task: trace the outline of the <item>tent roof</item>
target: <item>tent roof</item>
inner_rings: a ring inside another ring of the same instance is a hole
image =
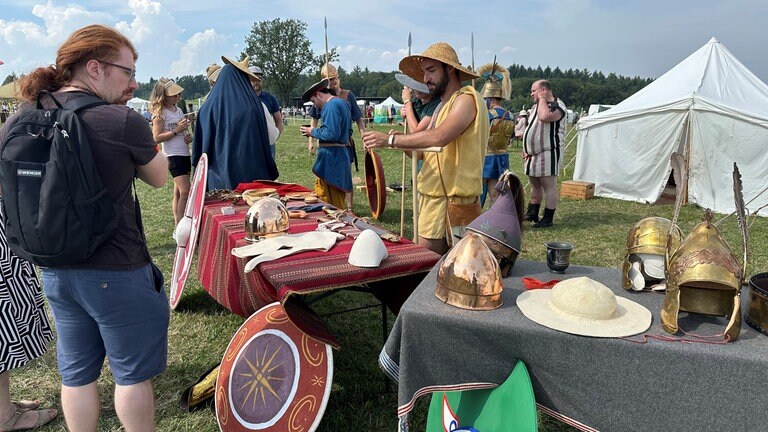
[[[696,109],[719,109],[768,127],[768,87],[737,59],[718,41],[713,37],[709,42],[650,84],[609,110],[586,118],[579,125],[580,130],[604,122],[646,113],[671,110],[687,110],[692,106]]]
[[[380,103],[375,105],[375,107],[388,106],[392,106],[399,107],[403,105],[391,97],[389,97]]]
[[[11,82],[6,84],[0,87],[0,98],[17,98],[16,81]]]

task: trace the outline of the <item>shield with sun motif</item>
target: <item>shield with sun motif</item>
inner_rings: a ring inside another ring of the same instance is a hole
[[[277,302],[263,307],[246,320],[231,340],[222,360],[216,386],[216,399],[215,404],[218,423],[222,431],[314,431],[320,422],[329,398],[333,373],[332,351],[330,345],[315,340],[300,331],[288,318],[281,304]]]

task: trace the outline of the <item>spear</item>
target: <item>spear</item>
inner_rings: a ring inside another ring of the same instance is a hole
[[[474,35],[472,31],[471,34],[471,67],[474,74],[475,69],[474,52]],[[471,83],[473,88],[475,87],[475,79],[473,78]]]
[[[407,153],[403,152],[402,157],[402,164],[401,187],[401,204],[400,227],[400,236],[404,238],[404,229],[405,207],[405,193],[406,189],[405,184],[406,160],[406,154]],[[411,54],[411,47],[412,43],[411,32],[409,32],[408,39],[408,56],[412,55]],[[408,128],[408,122],[406,117],[404,124],[404,134],[407,134]],[[414,230],[416,230],[417,221],[414,220]],[[415,168],[415,165],[412,165],[412,174]],[[407,101],[403,101],[404,105]],[[415,187],[414,190],[415,193]]]
[[[325,60],[326,74],[330,73],[329,72],[329,52],[328,48],[327,27],[327,17],[324,17],[324,28],[325,50]],[[322,77],[322,72],[321,74],[321,79]]]

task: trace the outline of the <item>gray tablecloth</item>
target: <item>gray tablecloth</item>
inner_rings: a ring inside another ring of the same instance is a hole
[[[516,298],[524,289],[521,277],[526,276],[544,280],[588,276],[612,288],[615,293],[646,306],[653,313],[653,323],[646,335],[668,335],[661,328],[659,316],[664,294],[627,292],[621,289],[618,269],[570,266],[565,275],[550,274],[543,262],[518,261],[511,276],[504,279],[503,307],[492,311],[467,311],[443,303],[434,296],[437,265],[403,305],[380,357],[381,368],[398,381],[398,414],[403,415],[410,410],[415,399],[441,387],[503,383],[519,358],[525,362],[531,375],[537,403],[577,421],[603,431],[688,431],[701,430],[768,431],[765,389],[768,382],[768,338],[743,323],[738,341],[723,345],[671,342],[651,339],[648,343],[634,343],[626,340],[583,337],[552,330],[526,319],[515,305]],[[679,324],[687,331],[699,334],[715,334],[724,330],[725,319],[683,314]],[[744,312],[749,291],[746,287],[742,292]]]

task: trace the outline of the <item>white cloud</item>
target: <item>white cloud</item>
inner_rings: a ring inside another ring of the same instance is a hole
[[[219,60],[220,56],[228,42],[229,38],[225,36],[217,34],[215,30],[211,29],[206,29],[205,31],[196,33],[184,43],[180,51],[179,58],[170,64],[167,75],[170,77],[177,77],[185,75],[189,75],[202,74],[207,66],[214,62],[221,64]]]

